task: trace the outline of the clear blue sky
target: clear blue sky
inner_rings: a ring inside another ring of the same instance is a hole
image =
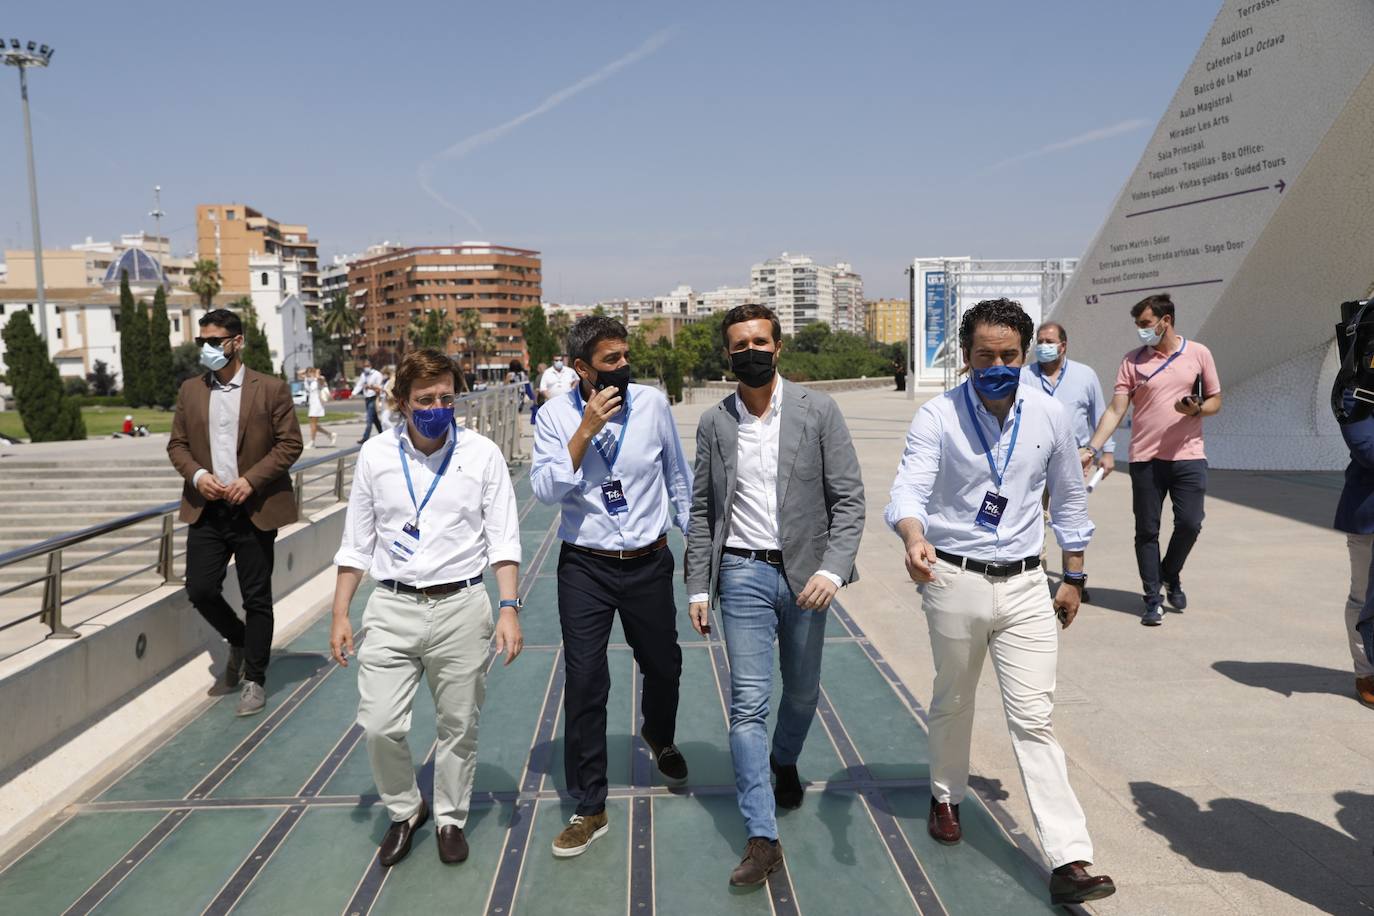
[[[194,246],[194,205],[220,200],[245,202],[278,219],[308,223],[327,257],[386,239],[413,245],[479,238],[543,251],[546,299],[583,302],[620,295],[661,295],[680,282],[703,289],[746,283],[750,264],[785,250],[854,263],[871,297],[903,294],[903,266],[914,256],[1052,257],[1081,255],[1131,169],[1217,12],[1217,0],[1028,3],[994,0],[817,3],[469,3],[396,1],[392,3],[290,2],[263,6],[189,3],[14,3],[0,20],[3,33],[56,46],[53,67],[30,78],[45,248],[147,228],[153,184],[163,185],[164,224],[179,251]],[[7,67],[0,88],[0,245],[30,248],[17,76]],[[604,76],[498,135],[462,145],[598,74]],[[436,201],[420,184],[422,167],[434,192],[478,223]]]

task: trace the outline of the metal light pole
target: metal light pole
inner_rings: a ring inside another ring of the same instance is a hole
[[[42,247],[31,127],[29,109],[26,71],[28,67],[47,67],[55,50],[46,45],[36,46],[35,42],[29,40],[23,48],[19,39],[11,37],[8,48],[3,48],[4,40],[0,38],[0,58],[5,65],[16,66],[19,72],[26,144],[31,216],[34,244],[35,276],[39,318],[39,333],[44,342],[45,352],[48,346],[46,299],[42,262]]]
[[[155,220],[155,236],[161,242],[160,227],[160,220],[165,214],[160,205],[160,193],[161,189],[160,185],[154,185],[155,199],[155,204],[154,208],[148,215]],[[161,254],[163,259],[170,257],[170,242],[168,242],[167,250]]]

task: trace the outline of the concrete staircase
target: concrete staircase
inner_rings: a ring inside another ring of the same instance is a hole
[[[0,462],[0,554],[58,535],[117,518],[178,499],[182,481],[164,458],[94,460],[21,460]],[[157,562],[158,542],[150,539],[161,533],[161,522],[154,519],[63,550],[65,597],[70,598]],[[148,570],[103,589],[99,595],[112,596],[139,594],[162,581],[155,570]],[[46,572],[46,562],[38,559],[0,568],[0,591]],[[42,587],[35,586],[7,597],[38,600]],[[177,550],[184,550],[184,525],[177,524]],[[105,559],[96,559],[113,550],[138,543],[135,547]],[[75,570],[71,566],[94,560]]]

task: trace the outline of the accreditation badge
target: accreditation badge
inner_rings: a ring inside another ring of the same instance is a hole
[[[976,524],[982,527],[993,530],[998,528],[1008,502],[1007,498],[992,491],[986,491],[981,503],[981,507],[975,519]]]

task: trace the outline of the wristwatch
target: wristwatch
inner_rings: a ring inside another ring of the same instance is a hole
[[[502,609],[511,608],[515,609],[518,614],[523,607],[522,602],[518,599],[501,599],[498,606]]]
[[[1085,589],[1087,580],[1087,573],[1064,573],[1062,583],[1068,584],[1078,589],[1080,593]]]

